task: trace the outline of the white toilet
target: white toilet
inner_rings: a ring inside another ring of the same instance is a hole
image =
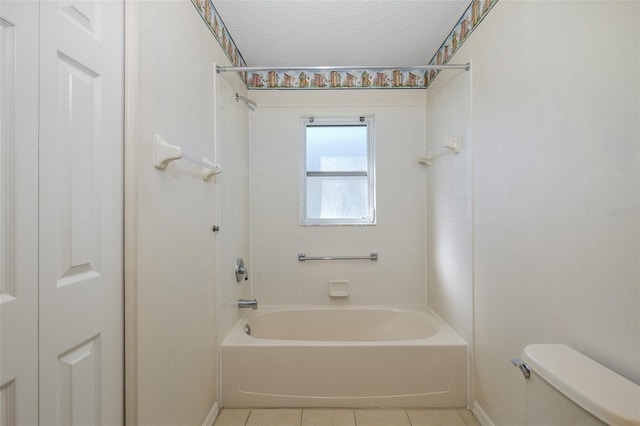
[[[526,424],[543,426],[562,425],[631,425],[640,426],[640,386],[630,381],[564,344],[535,344],[525,347],[522,353],[522,362],[514,359],[514,365],[518,366],[528,378],[526,386]]]

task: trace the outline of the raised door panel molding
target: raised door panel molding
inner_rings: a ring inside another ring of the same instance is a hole
[[[100,220],[97,204],[100,195],[97,181],[100,165],[96,155],[96,145],[99,139],[100,75],[64,54],[58,52],[58,115],[59,119],[58,130],[59,155],[58,182],[59,257],[58,286],[63,286],[99,276]]]
[[[62,1],[58,3],[58,10],[71,21],[76,25],[86,31],[99,41],[102,35],[102,3],[99,1]]]
[[[0,426],[12,426],[17,424],[16,418],[15,379],[1,386],[0,387]]]
[[[14,135],[15,115],[14,111],[15,91],[15,26],[10,22],[0,17],[0,128],[1,135],[0,152],[0,290],[0,302],[11,299],[15,296],[14,276],[14,222],[15,208],[13,195],[15,190],[14,185],[14,148],[15,144]]]
[[[58,356],[59,390],[58,400],[59,404],[59,424],[66,425],[80,425],[101,424],[101,417],[100,413],[101,403],[100,393],[101,383],[100,358],[100,337],[97,336]]]

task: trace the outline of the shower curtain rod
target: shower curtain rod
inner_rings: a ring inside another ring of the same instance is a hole
[[[306,67],[302,66],[276,67],[224,67],[216,66],[217,73],[225,72],[262,71],[299,71],[316,70],[320,71],[324,70],[339,71],[347,71],[356,69],[379,70],[393,69],[412,70],[428,70],[451,69],[463,69],[468,72],[470,68],[470,63],[465,64],[431,65],[401,66],[403,67],[381,66],[312,66]]]

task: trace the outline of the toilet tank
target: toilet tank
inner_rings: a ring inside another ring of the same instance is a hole
[[[526,385],[526,424],[550,426],[557,425],[629,425],[640,426],[640,386],[639,386],[568,346],[560,344],[534,344],[524,348],[522,358],[531,373]]]

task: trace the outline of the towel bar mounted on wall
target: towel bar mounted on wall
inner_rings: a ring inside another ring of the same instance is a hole
[[[443,146],[445,148],[449,150],[454,154],[459,154],[461,151],[461,136],[456,136],[447,141]],[[431,166],[434,159],[444,154],[445,152],[434,155],[429,150],[426,155],[418,157],[418,161],[419,163],[428,167]]]
[[[315,257],[308,257],[304,254],[298,254],[298,260],[301,262],[305,261],[328,260],[366,260],[377,261],[379,257],[377,253],[372,253],[368,256],[337,256]]]
[[[186,160],[201,166],[202,168],[202,176],[203,180],[208,181],[215,175],[220,174],[222,170],[220,165],[208,161],[206,157],[199,159],[182,151],[181,147],[169,144],[163,140],[160,136],[154,134],[154,166],[160,170],[165,170],[170,162],[181,159]]]

